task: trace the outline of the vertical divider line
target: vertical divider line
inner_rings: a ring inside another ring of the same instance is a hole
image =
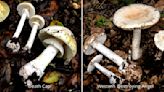
[[[83,92],[83,0],[81,0],[81,92]]]

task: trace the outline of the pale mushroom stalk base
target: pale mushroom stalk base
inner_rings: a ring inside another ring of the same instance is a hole
[[[142,55],[142,50],[140,49],[141,35],[141,29],[136,29],[134,30],[133,31],[132,47],[132,59],[135,60],[139,59]]]
[[[58,53],[58,49],[51,45],[48,45],[48,47],[35,59],[25,65],[20,69],[19,74],[19,75],[23,76],[24,80],[25,79],[29,78],[27,77],[33,74],[32,73],[36,72],[37,76],[39,76],[40,79],[43,75],[44,73],[45,68],[48,66],[48,65],[53,59],[57,54]]]
[[[27,43],[23,49],[24,51],[28,51],[30,54],[30,50],[32,47],[33,42],[34,42],[37,31],[38,27],[38,26],[37,22],[32,28],[32,30],[30,34],[30,36],[27,42]]]
[[[24,20],[25,21],[27,16],[29,16],[28,10],[26,9],[25,8],[23,12],[24,12],[22,15],[18,25],[16,31],[13,36],[12,39],[7,42],[6,47],[10,48],[12,51],[13,53],[14,51],[14,53],[19,51],[20,47],[20,45],[18,41],[16,42],[11,40],[15,39],[19,39],[18,38],[22,30],[24,24]]]
[[[124,69],[128,64],[128,63],[119,56],[109,49],[100,43],[99,43],[95,41],[92,43],[92,47],[94,48],[100,52],[105,56],[111,60],[118,65],[120,70]]]

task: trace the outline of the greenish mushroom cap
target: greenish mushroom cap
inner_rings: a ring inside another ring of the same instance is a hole
[[[40,31],[38,35],[39,39],[42,41],[46,39],[51,38],[57,39],[63,42],[64,43],[63,47],[64,45],[64,54],[63,58],[65,59],[67,63],[76,55],[77,51],[77,46],[75,38],[73,34],[68,28],[62,26],[58,26],[54,25],[56,26],[48,26],[48,27],[41,30]]]
[[[4,21],[7,17],[9,15],[10,9],[7,3],[3,1],[0,1],[0,22]]]

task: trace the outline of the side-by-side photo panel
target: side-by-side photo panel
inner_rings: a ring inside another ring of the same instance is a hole
[[[0,72],[0,92],[81,92],[81,84],[80,80],[81,76],[81,43],[81,0],[26,0],[28,1],[22,0],[2,0],[0,3]]]
[[[162,0],[85,0],[83,7],[84,11],[83,20],[83,77],[83,87],[84,92],[125,92],[123,91],[130,92],[145,92],[149,91],[156,92],[164,90],[163,83],[164,85],[164,78],[163,74],[164,60],[163,54],[164,46],[164,39],[163,41],[164,33],[164,29],[163,25],[164,21],[164,1]]]

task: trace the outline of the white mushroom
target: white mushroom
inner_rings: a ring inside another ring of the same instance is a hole
[[[159,21],[160,15],[159,11],[156,9],[154,7],[142,4],[131,4],[131,5],[123,7],[115,12],[113,19],[113,21],[116,26],[125,30],[133,30],[132,48],[132,59],[135,60],[139,59],[140,58],[142,54],[142,50],[140,49],[141,35],[141,29],[145,29],[150,27],[157,23]]]
[[[97,50],[105,56],[111,60],[118,65],[120,70],[121,70],[127,66],[128,66],[128,63],[123,58],[119,56],[111,50],[104,46],[103,43],[105,42],[106,38],[106,34],[104,33],[93,33],[92,35],[87,38],[86,39],[84,44],[84,48],[83,50],[86,55],[90,55],[94,53],[96,48],[96,50]]]
[[[18,40],[17,40],[22,30],[24,23],[27,17],[28,18],[29,18],[35,14],[35,10],[34,6],[30,3],[26,2],[22,2],[24,3],[20,3],[17,7],[17,10],[19,14],[21,17],[21,18],[17,27],[16,31],[13,36],[12,39],[7,42],[6,47],[10,48],[12,51],[13,52],[18,52],[20,48],[20,44],[19,44]]]
[[[53,59],[56,56],[61,58],[63,57],[66,61],[70,61],[76,54],[77,50],[77,47],[76,42],[74,36],[70,30],[64,27],[60,26],[50,26],[41,30],[40,31],[38,35],[43,44],[46,48],[40,55],[33,60],[26,64],[20,69],[19,74],[21,77],[22,75],[25,80],[35,72],[39,78],[39,79],[43,76],[44,72],[45,69],[48,65]]]
[[[45,21],[43,17],[39,15],[35,15],[33,16],[29,19],[29,23],[32,28],[32,30],[29,38],[24,48],[22,49],[25,51],[31,52],[30,51],[31,49],[34,41],[35,39],[36,34],[38,29],[44,28],[42,27],[45,25]]]
[[[120,77],[116,75],[112,72],[108,70],[99,64],[100,60],[101,61],[103,57],[103,55],[96,55],[90,62],[88,65],[87,72],[91,72],[95,69],[93,68],[96,68],[109,78],[109,82],[112,84],[118,83],[117,82],[117,78],[118,80],[119,78],[120,82],[122,81],[120,80],[121,78]]]
[[[163,30],[159,31],[159,32],[155,34],[154,39],[155,44],[163,53],[164,49],[164,30]]]

